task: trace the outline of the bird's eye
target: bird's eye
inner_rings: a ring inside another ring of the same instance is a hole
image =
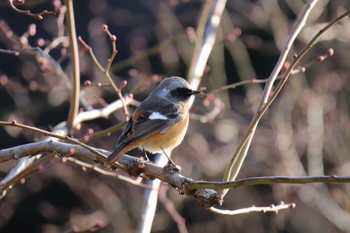
[[[185,92],[186,91],[182,88],[177,88],[176,91],[177,93],[181,94]]]

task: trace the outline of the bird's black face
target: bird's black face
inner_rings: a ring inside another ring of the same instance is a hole
[[[190,96],[194,94],[198,94],[202,92],[201,91],[197,91],[190,89],[186,87],[179,87],[170,91],[170,98],[174,99],[174,100],[186,102],[190,97]]]

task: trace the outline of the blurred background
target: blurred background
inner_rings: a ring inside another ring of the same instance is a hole
[[[269,78],[293,23],[304,5],[304,1],[296,0],[275,1],[271,0],[228,0],[217,39],[201,84],[212,94],[209,98],[197,98],[192,110],[190,126],[185,141],[173,152],[173,160],[181,166],[183,175],[200,180],[222,180],[226,166],[249,125],[260,99],[264,84],[247,84],[234,89],[218,90],[220,87],[245,80]],[[350,90],[350,21],[347,17],[326,33],[300,64],[306,70],[292,76],[260,123],[239,178],[258,176],[350,175],[350,120],[349,116]],[[128,83],[122,93],[131,93],[141,102],[162,78],[175,75],[186,77],[193,52],[196,28],[204,1],[172,0],[160,1],[154,0],[140,1],[87,0],[74,2],[77,32],[93,49],[98,60],[105,66],[111,53],[111,42],[101,28],[105,23],[116,37],[118,53],[111,69],[116,85],[125,79]],[[69,232],[73,230],[90,228],[97,223],[103,226],[97,232],[134,232],[139,219],[143,188],[81,168],[75,164],[54,160],[13,187],[0,202],[0,232]],[[70,79],[71,71],[64,15],[46,17],[41,21],[13,12],[5,1],[0,1],[0,48],[21,51],[19,56],[0,52],[0,121],[13,120],[48,130],[67,119],[69,107]],[[234,209],[252,206],[268,206],[282,201],[296,203],[296,208],[277,213],[254,213],[237,216],[225,216],[214,214],[200,207],[192,198],[181,195],[166,184],[161,186],[159,202],[152,232],[180,232],[168,208],[171,203],[184,219],[188,232],[272,232],[287,233],[350,232],[350,184],[264,185],[232,189],[225,198],[223,208]],[[81,86],[82,109],[102,108],[119,97],[109,87],[98,87],[97,83],[106,84],[107,80],[80,45],[81,85],[88,80],[97,85]],[[350,6],[349,1],[344,0],[330,1],[320,0],[312,12],[304,28],[294,44],[288,59],[292,61],[293,55],[302,49],[320,29]],[[11,127],[0,127],[0,149],[40,140],[45,137],[29,131]],[[120,109],[107,118],[85,122],[73,133],[76,138],[82,138],[90,128],[97,132],[122,122],[125,118]],[[34,12],[59,8],[64,11],[61,1],[32,0],[20,7]],[[108,136],[89,141],[89,145],[112,151],[120,131]],[[0,164],[0,177],[4,177],[16,163],[12,161]],[[142,157],[142,152],[135,150],[129,154]],[[332,47],[335,56],[327,57],[327,52]]]

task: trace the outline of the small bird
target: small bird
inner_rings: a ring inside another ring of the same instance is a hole
[[[202,93],[201,91],[191,89],[187,81],[180,77],[171,77],[163,80],[155,90],[141,103],[125,126],[117,142],[115,150],[105,159],[104,166],[109,167],[125,153],[133,149],[138,147],[145,151],[152,153],[158,153],[173,149],[181,143],[187,130],[189,121],[189,109],[187,103],[189,99],[192,95]]]

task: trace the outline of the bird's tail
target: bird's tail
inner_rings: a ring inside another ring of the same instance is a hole
[[[129,146],[128,146],[124,144],[120,144],[122,145],[117,145],[117,146],[113,152],[108,156],[104,162],[103,166],[107,167],[107,168],[111,167],[112,164],[116,161],[125,153],[130,150]]]

